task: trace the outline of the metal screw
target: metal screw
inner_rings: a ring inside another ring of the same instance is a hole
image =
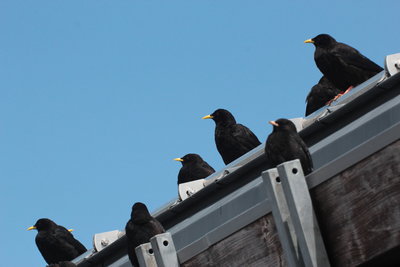
[[[194,189],[188,188],[188,190],[186,192],[187,196],[191,196],[195,193],[197,192],[193,190]]]
[[[107,239],[102,239],[101,241],[101,245],[104,247],[108,245],[109,244],[109,240]]]

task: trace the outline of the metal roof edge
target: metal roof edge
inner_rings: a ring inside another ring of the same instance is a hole
[[[170,229],[175,236],[179,231],[172,229],[203,210],[220,204],[216,203],[232,195],[236,191],[248,184],[257,183],[256,181],[261,174],[261,170],[265,170],[273,167],[264,159],[264,143],[217,173],[219,174],[232,167],[240,167],[227,174],[221,179],[217,180],[184,201],[156,213],[156,218],[166,225],[166,229]],[[377,107],[391,100],[397,101],[392,110],[400,107],[400,92],[400,72],[380,82],[375,80],[369,82],[364,85],[370,87],[354,99],[348,98],[349,102],[325,116],[317,118],[314,116],[305,118],[305,122],[315,120],[299,133],[311,147],[341,128],[351,128],[351,123]],[[377,140],[383,137],[385,142],[392,140],[394,131],[398,131],[400,125],[394,123],[392,127],[368,139],[345,154],[328,162],[307,177],[310,186],[321,182],[319,176],[332,176],[334,172],[329,165],[335,161],[337,165],[341,161],[347,164],[350,156],[360,152],[361,156],[372,151],[362,150],[369,146],[373,139]],[[106,258],[108,262],[121,257],[125,252],[126,237],[124,236],[119,239],[101,251],[90,256],[78,264],[79,267],[95,266]],[[196,243],[209,244],[208,236],[203,239],[193,240],[193,245],[181,248],[181,259],[188,259],[191,250],[200,251],[201,247],[196,247]],[[371,148],[376,148],[382,145],[382,142],[378,142]],[[389,114],[379,110],[384,115]],[[378,115],[375,120],[380,120]],[[209,179],[217,176],[210,176]],[[351,134],[351,129],[347,129]],[[235,225],[233,220],[231,225]]]

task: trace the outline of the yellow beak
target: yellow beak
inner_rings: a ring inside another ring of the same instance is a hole
[[[172,160],[179,161],[183,162],[184,160],[180,158],[176,158]]]
[[[305,40],[304,43],[313,43],[315,42],[311,39],[307,39],[309,40]]]
[[[208,115],[201,118],[204,119],[211,119],[214,117],[210,115]]]
[[[31,230],[38,229],[34,226],[30,226],[32,227],[27,228],[27,230]],[[74,231],[74,229],[68,229],[69,233],[70,232]]]
[[[270,124],[274,126],[279,127],[279,124],[274,121],[269,121],[269,125]]]

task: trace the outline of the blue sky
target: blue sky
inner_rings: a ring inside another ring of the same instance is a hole
[[[249,127],[264,142],[271,129],[267,122],[272,119],[301,117],[304,113],[306,95],[321,76],[313,60],[314,46],[302,42],[321,33],[329,33],[339,41],[349,44],[382,66],[385,55],[399,52],[400,36],[397,29],[399,1],[309,1],[305,2],[283,1],[148,1],[130,0],[108,1],[101,0],[39,1],[1,0],[0,6],[0,195],[2,242],[0,250],[3,267],[46,266],[34,242],[36,232],[25,231],[39,218],[47,217],[66,227],[75,229],[74,235],[88,248],[92,246],[92,236],[97,233],[124,228],[134,201],[145,202],[153,211],[177,196],[177,174],[181,165],[171,159],[190,153],[198,153],[217,170],[224,166],[214,144],[214,122],[200,119],[220,107],[230,110],[239,122]]]

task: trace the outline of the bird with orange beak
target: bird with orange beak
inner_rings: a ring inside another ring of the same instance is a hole
[[[269,122],[273,127],[272,133],[268,136],[265,147],[265,154],[268,161],[274,166],[276,166],[284,162],[296,159],[300,160],[304,174],[306,175],[312,172],[313,168],[313,164],[312,159],[307,146],[303,140],[297,132],[296,128],[293,122],[287,119],[277,119],[279,120]]]

